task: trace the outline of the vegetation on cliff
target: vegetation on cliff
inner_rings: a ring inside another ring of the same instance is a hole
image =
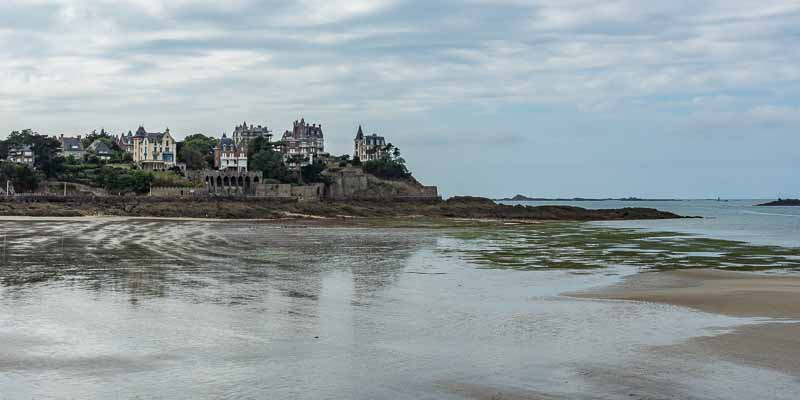
[[[128,170],[117,168],[103,167],[99,169],[95,178],[95,186],[101,187],[112,193],[120,194],[135,193],[144,193],[148,192],[153,182],[154,178],[153,174],[147,172],[136,170]]]
[[[405,179],[411,177],[411,173],[406,166],[406,162],[401,156],[400,150],[389,143],[383,150],[382,156],[375,160],[371,160],[363,163],[362,167],[365,172],[383,179]]]

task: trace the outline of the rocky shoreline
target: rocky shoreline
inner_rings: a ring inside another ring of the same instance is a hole
[[[759,206],[800,206],[800,199],[780,199],[778,200],[762,204],[757,205]]]
[[[633,208],[594,210],[568,206],[513,206],[497,204],[489,199],[469,197],[457,197],[442,201],[377,201],[305,202],[248,198],[212,198],[178,199],[147,197],[44,197],[20,199],[0,199],[0,216],[63,217],[101,216],[180,218],[247,219],[322,218],[390,218],[423,217],[516,220],[554,220],[587,221],[659,219],[684,218],[675,214],[648,208]]]

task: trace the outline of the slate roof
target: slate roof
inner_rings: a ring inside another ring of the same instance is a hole
[[[62,147],[63,151],[82,151],[83,147],[80,139],[71,137],[62,137]]]
[[[95,151],[98,155],[110,155],[112,152],[111,148],[105,143],[104,142],[99,140],[95,140],[89,147],[90,149]]]

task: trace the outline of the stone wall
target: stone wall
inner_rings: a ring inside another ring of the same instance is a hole
[[[423,196],[434,197],[439,197],[438,192],[438,187],[436,186],[422,186],[421,191]]]
[[[404,180],[385,180],[365,173],[359,168],[341,168],[343,169],[326,172],[326,176],[331,180],[325,192],[325,197],[332,200],[412,200],[416,199],[423,200],[438,200],[438,189],[434,186],[424,186],[412,178]]]
[[[262,184],[256,186],[256,197],[282,198],[292,198],[292,186],[289,184],[266,184],[262,183]]]
[[[152,187],[150,195],[153,197],[179,198],[188,197],[206,197],[210,194],[206,188],[176,187]]]
[[[235,171],[219,171],[215,170],[191,171],[186,175],[192,180],[204,186],[189,195],[185,191],[164,189],[152,195],[164,197],[209,196],[246,197],[283,199],[294,199],[300,201],[312,201],[331,200],[335,201],[358,200],[389,200],[418,201],[439,200],[438,189],[434,186],[424,186],[413,178],[401,180],[385,180],[363,172],[362,168],[354,167],[332,168],[324,173],[330,182],[326,184],[320,183],[302,186],[293,186],[289,184],[264,183],[261,172],[239,173]]]
[[[333,200],[345,200],[355,198],[358,194],[367,190],[368,186],[368,179],[361,169],[350,168],[346,168],[339,171],[326,173],[330,180],[326,197]]]
[[[302,202],[307,201],[321,201],[325,192],[325,185],[321,183],[317,184],[308,185],[302,186],[291,186],[291,196],[297,199]]]

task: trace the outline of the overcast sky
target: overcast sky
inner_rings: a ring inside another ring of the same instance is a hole
[[[140,123],[153,132],[168,128],[179,138],[195,132],[218,135],[244,120],[282,132],[297,118],[323,124],[328,151],[351,154],[353,137],[360,123],[367,133],[383,134],[403,151],[415,175],[425,183],[439,185],[444,194],[566,196],[770,197],[800,195],[800,0],[623,0],[619,1],[541,0],[406,1],[402,0],[200,1],[178,0],[2,0],[0,12],[0,137],[15,129],[31,128],[44,134],[79,134],[103,127],[115,133],[136,129]]]

